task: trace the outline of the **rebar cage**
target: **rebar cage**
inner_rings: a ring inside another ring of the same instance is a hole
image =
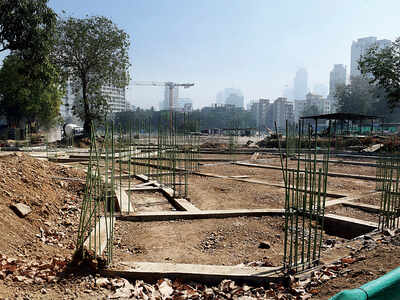
[[[400,192],[399,188],[400,170],[400,158],[393,153],[386,157],[382,157],[377,160],[376,175],[376,190],[381,192],[381,197],[379,213],[379,229],[394,229],[399,228],[400,222]]]
[[[127,192],[127,214],[134,213],[135,209],[135,199],[130,191],[132,186],[131,179],[135,177],[148,178],[158,183],[160,187],[172,189],[173,197],[186,198],[188,193],[188,175],[192,172],[198,170],[199,142],[199,137],[192,134],[198,129],[198,122],[191,120],[188,114],[179,119],[173,113],[174,121],[168,122],[172,127],[166,126],[166,120],[160,120],[156,129],[151,128],[151,120],[131,121],[127,127],[115,126],[114,123],[106,122],[104,127],[99,130],[92,124],[85,191],[81,209],[81,213],[76,248],[78,253],[83,256],[87,254],[98,257],[104,257],[103,261],[108,265],[112,260],[113,231],[116,214],[122,213],[118,211],[122,206],[121,201],[123,194]]]
[[[282,148],[280,140],[278,139],[283,177],[285,185],[285,218],[284,229],[285,233],[284,242],[283,268],[288,272],[298,272],[312,267],[318,264],[320,257],[324,219],[329,155],[330,153],[329,149],[322,154],[322,163],[317,163],[317,134],[313,138],[311,125],[306,126],[304,122],[297,124],[289,124],[287,121],[286,128],[285,148]],[[294,168],[289,168],[289,161],[292,156],[298,156]],[[302,154],[307,158],[302,161],[300,158]],[[279,137],[276,125],[276,136]]]

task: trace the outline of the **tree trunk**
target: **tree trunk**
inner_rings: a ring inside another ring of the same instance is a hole
[[[92,120],[89,107],[87,93],[87,82],[86,77],[84,74],[81,78],[82,82],[82,94],[84,110],[84,128],[83,126],[84,132],[84,136],[89,137],[91,137],[91,126]]]

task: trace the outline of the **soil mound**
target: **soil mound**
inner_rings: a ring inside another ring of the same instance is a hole
[[[54,163],[36,159],[19,152],[6,156],[0,157],[0,229],[2,233],[0,237],[0,253],[12,256],[17,256],[33,255],[50,257],[56,255],[71,254],[74,245],[75,236],[79,220],[79,205],[83,192],[85,175],[83,171],[58,165]],[[11,207],[19,202],[30,207],[31,212],[24,217],[19,217]]]

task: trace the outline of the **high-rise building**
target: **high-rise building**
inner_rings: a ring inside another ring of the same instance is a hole
[[[351,58],[350,77],[360,76],[361,74],[360,70],[358,68],[358,64],[360,59],[362,55],[366,54],[366,53],[370,48],[374,46],[378,46],[379,48],[383,48],[387,47],[391,45],[391,41],[386,39],[379,40],[378,41],[376,37],[367,37],[365,38],[356,39],[358,40],[352,42],[351,51]]]
[[[225,100],[225,104],[228,105],[233,105],[238,108],[244,108],[244,97],[242,95],[234,94],[230,94]]]
[[[268,126],[267,121],[267,115],[268,111],[270,108],[270,101],[271,100],[262,98],[257,101],[254,101],[252,104],[251,110],[254,115],[257,122],[257,128],[260,130]]]
[[[164,93],[164,98],[162,102],[160,104],[160,110],[168,110],[170,109],[170,105],[169,101],[170,97],[170,84],[172,84],[172,82],[167,82],[165,86]],[[179,97],[179,87],[175,86],[172,89],[172,97],[173,105],[174,107],[177,100]]]
[[[294,99],[297,100],[301,100],[305,99],[307,93],[308,87],[308,76],[307,72],[305,68],[300,68],[296,73],[296,75],[294,81]]]
[[[329,91],[329,95],[335,95],[336,91],[337,86],[342,86],[346,84],[346,67],[342,64],[335,64],[330,74]]]
[[[318,114],[328,114],[331,112],[330,101],[328,101],[328,99],[323,97],[323,96],[310,93],[306,94],[305,109],[313,107],[317,108]]]
[[[279,97],[273,102],[271,106],[272,108],[272,119],[275,123],[276,121],[276,126],[281,129],[285,128],[286,126],[286,120],[290,121],[288,122],[293,122],[294,120],[293,107],[293,103],[289,102],[287,98]]]
[[[216,98],[216,103],[218,104],[235,105],[235,106],[240,108],[244,108],[244,98],[242,93],[239,89],[229,88],[225,88],[224,90],[217,93]]]
[[[307,100],[297,100],[295,101],[294,102],[294,116],[296,123],[303,115],[304,110],[305,112],[306,104]]]
[[[71,82],[69,79],[67,82],[65,94],[63,98],[62,97],[62,102],[60,108],[60,114],[62,118],[63,118],[65,123],[77,123],[77,118],[73,115],[72,108],[75,100],[75,96],[72,89]]]
[[[342,86],[346,84],[346,67],[342,64],[335,64],[331,72],[330,71],[329,93],[327,100],[329,103],[330,110],[329,113],[333,113],[337,112],[338,108],[338,101],[335,95],[336,95],[336,89],[340,86]]]
[[[101,88],[102,95],[106,97],[107,97],[107,101],[110,108],[110,113],[114,114],[115,113],[126,111],[127,109],[126,92],[124,88],[118,88],[114,86],[106,85]]]
[[[119,112],[125,111],[129,109],[126,99],[126,92],[124,88],[119,88],[112,86],[105,85],[101,88],[101,92],[104,97],[106,97],[109,108],[109,112],[112,114]],[[76,99],[76,96],[73,90],[72,81],[68,79],[66,87],[66,94],[62,99],[62,103],[60,107],[60,113],[65,122],[81,123],[77,117],[72,114],[72,108]]]

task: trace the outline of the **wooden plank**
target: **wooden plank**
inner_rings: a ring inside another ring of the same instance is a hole
[[[97,256],[101,256],[104,250],[106,249],[108,237],[112,236],[111,235],[111,228],[115,223],[115,217],[111,218],[112,217],[106,217],[100,217],[95,227],[92,231],[89,236],[84,243],[84,248],[90,251],[95,252]]]
[[[101,276],[124,277],[133,280],[138,279],[153,282],[161,278],[169,278],[173,280],[178,279],[181,281],[192,281],[208,283],[217,283],[225,279],[229,279],[239,283],[247,282],[250,283],[258,283],[273,282],[281,280],[281,273],[282,267],[256,267],[234,266],[210,265],[186,264],[164,263],[136,262],[123,262],[119,265],[123,265],[122,269],[108,269],[100,270]]]

